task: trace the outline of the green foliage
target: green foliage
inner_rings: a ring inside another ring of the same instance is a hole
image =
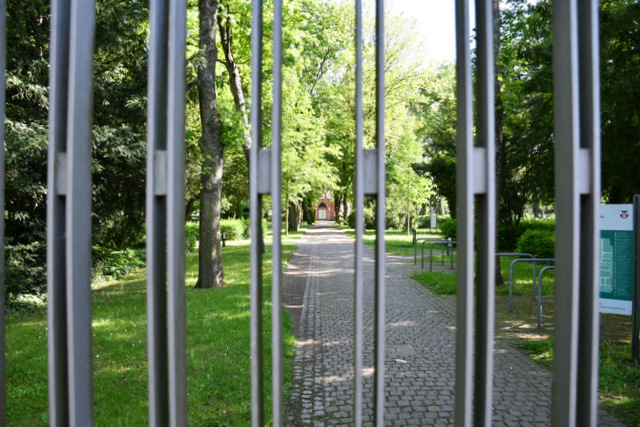
[[[552,232],[555,230],[555,221],[552,217],[551,219],[526,219],[514,224],[499,224],[498,237],[499,240],[498,245],[500,251],[509,252],[515,252],[520,237],[528,230],[544,230]]]
[[[443,65],[425,77],[420,92],[421,98],[412,104],[411,111],[418,119],[416,134],[424,143],[424,162],[415,162],[412,166],[418,175],[430,177],[435,187],[435,191],[439,197],[446,199],[451,210],[451,215],[455,217],[456,197],[456,138],[457,120],[455,90],[455,69],[453,65]]]
[[[538,258],[553,258],[555,249],[555,234],[553,231],[545,230],[526,230],[519,239],[517,244],[516,251],[522,253],[528,253],[533,255]]]
[[[640,81],[637,77],[637,71],[640,67],[640,58],[637,53],[640,46],[637,34],[640,17],[640,4],[634,0],[602,0],[600,11],[600,61],[602,113],[602,190],[609,203],[631,203],[633,195],[637,193],[640,186],[640,176],[633,172],[640,167],[640,105],[632,100],[640,97]]]
[[[145,266],[145,250],[141,249],[136,250],[132,249],[118,250],[114,247],[109,247],[93,246],[92,250],[93,264],[92,275],[94,281],[104,281],[117,279],[125,275],[134,270],[141,268]]]
[[[455,241],[457,240],[457,219],[449,219],[447,220],[442,220],[439,225],[440,232],[445,239],[451,239]]]
[[[43,293],[46,288],[46,273],[44,265],[44,260],[45,246],[43,241],[36,241],[26,244],[5,244],[5,272],[6,292],[9,300],[13,300],[15,296],[23,294],[30,294],[34,295]]]
[[[372,230],[376,230],[376,220],[375,209],[371,207],[365,207],[363,213],[364,211],[364,221],[365,229]],[[347,219],[347,223],[350,228],[355,228],[355,209],[349,215]]]
[[[185,229],[185,250],[188,252],[194,252],[199,236],[199,223],[191,221],[187,221]]]
[[[220,226],[221,232],[226,232],[226,240],[238,240],[247,239],[249,236],[249,221],[240,219],[226,219],[222,220]]]
[[[99,0],[97,4],[95,54],[93,124],[93,207],[93,241],[99,248],[141,247],[144,237],[146,97],[148,14],[147,2],[129,2],[122,0]],[[7,2],[7,71],[5,138],[6,159],[5,216],[7,244],[10,265],[7,277],[7,292],[18,294],[44,291],[45,250],[45,230],[47,181],[48,107],[50,12],[49,2],[38,0],[27,2],[12,0]],[[101,269],[99,255],[95,268]]]

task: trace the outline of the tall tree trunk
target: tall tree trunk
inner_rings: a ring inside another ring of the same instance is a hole
[[[202,134],[199,144],[203,157],[201,177],[202,186],[200,200],[200,225],[199,268],[197,288],[209,288],[223,286],[223,271],[220,232],[221,195],[222,183],[223,161],[223,146],[220,138],[222,127],[215,86],[215,71],[217,58],[216,35],[216,20],[218,0],[199,0],[200,47],[204,58],[203,67],[199,69],[197,82],[199,95]]]
[[[224,54],[224,58],[223,62],[229,75],[229,85],[234,101],[235,110],[241,114],[243,121],[243,138],[244,140],[243,149],[247,163],[249,165],[249,154],[252,143],[248,125],[249,121],[246,109],[246,103],[239,70],[233,54],[233,35],[232,26],[230,21],[231,15],[227,1],[220,1],[220,8],[226,8],[226,13],[224,17],[220,14],[217,16],[217,20],[221,39],[221,46]]]
[[[287,232],[298,232],[300,223],[299,219],[300,217],[299,201],[289,201],[287,210],[288,222]]]

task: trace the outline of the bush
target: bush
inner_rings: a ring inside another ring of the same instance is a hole
[[[94,280],[107,280],[119,278],[134,270],[145,266],[145,250],[141,249],[134,249],[116,250],[115,246],[105,247],[95,245],[92,249],[92,256],[93,262],[92,275]]]
[[[439,228],[441,233],[445,239],[451,238],[452,240],[457,241],[457,219],[450,219],[446,220],[442,220],[439,225]]]
[[[220,224],[221,232],[226,232],[226,240],[240,240],[245,239],[249,237],[249,221],[242,219],[226,219],[221,221],[221,226]]]
[[[195,250],[196,244],[199,238],[199,223],[191,221],[186,222],[185,237],[185,250],[188,252],[192,252]]]
[[[553,231],[545,230],[527,230],[520,238],[515,251],[522,253],[528,253],[540,258],[554,258],[555,239],[555,235]]]
[[[13,245],[8,243],[5,245],[6,257],[6,294],[11,300],[14,296],[27,294],[37,295],[46,291],[45,249],[44,242],[35,241],[29,244],[21,244]]]
[[[501,251],[510,252],[515,251],[519,240],[524,233],[528,230],[545,230],[553,232],[555,227],[555,219],[531,219],[521,221],[517,224],[505,225],[500,225],[498,233],[498,246]]]
[[[364,209],[364,215],[365,229],[374,230],[376,229],[376,218],[374,209],[366,207]],[[350,214],[347,219],[347,223],[350,228],[355,228],[355,209]]]

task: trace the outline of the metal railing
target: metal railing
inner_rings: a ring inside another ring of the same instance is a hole
[[[508,307],[509,313],[513,313],[513,296],[514,266],[518,263],[524,262],[533,264],[532,285],[532,299],[536,299],[536,291],[537,269],[537,262],[554,262],[556,258],[536,258],[530,257],[528,258],[517,258],[512,261],[510,265],[509,272],[509,292]]]

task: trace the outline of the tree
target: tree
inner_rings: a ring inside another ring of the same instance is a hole
[[[640,59],[637,53],[640,48],[640,40],[638,26],[640,19],[640,4],[631,0],[602,0],[601,5],[600,21],[601,25],[601,60],[602,138],[602,193],[609,203],[631,203],[634,194],[640,193],[640,178],[636,172],[640,166],[640,107],[636,101],[640,95],[640,83],[637,70],[640,69]]]
[[[216,42],[216,18],[218,6],[218,0],[199,0],[199,40],[202,57],[202,66],[198,70],[197,80],[199,97],[202,132],[199,144],[202,155],[200,210],[199,255],[199,267],[198,278],[196,288],[209,288],[223,286],[223,273],[220,232],[221,190],[223,167],[223,147],[221,139],[222,124],[217,101],[216,83],[216,64],[218,57]]]
[[[144,195],[146,71],[146,42],[148,34],[148,10],[145,2],[130,2],[119,0],[100,0],[97,4],[94,80],[93,173],[93,243],[100,253],[109,252],[115,248],[140,247],[144,236]],[[9,0],[7,6],[7,34],[6,173],[6,211],[7,293],[41,293],[45,288],[46,174],[50,10],[49,2],[38,0],[27,2]]]
[[[456,125],[457,127],[455,88],[455,68],[451,65],[443,65],[432,74],[425,76],[420,99],[412,104],[412,113],[418,118],[417,135],[423,143],[424,155],[424,162],[416,163],[412,166],[417,174],[423,176],[428,175],[434,183],[436,192],[447,201],[452,218],[456,218]]]

